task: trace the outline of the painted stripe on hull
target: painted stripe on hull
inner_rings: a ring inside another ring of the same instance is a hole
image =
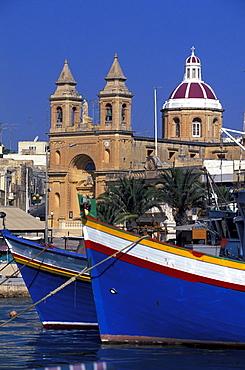
[[[221,342],[237,344],[245,343],[245,324],[244,320],[245,304],[245,292],[233,290],[200,282],[194,282],[167,275],[138,266],[129,263],[120,259],[111,259],[92,270],[92,282],[101,336],[138,337],[157,338],[178,339],[180,343],[188,342],[213,343]],[[102,260],[107,256],[88,248],[88,257],[92,259],[93,265]]]
[[[69,322],[72,324],[75,322],[87,323],[89,329],[91,323],[97,326],[97,318],[91,283],[91,279],[78,279],[35,307],[42,322],[49,322],[58,323],[58,327],[60,322]],[[48,294],[53,290],[57,288],[67,281],[69,277],[43,270],[35,268],[26,265],[21,271],[23,279],[32,298],[33,302],[37,302]],[[18,267],[22,267],[22,264],[17,263]],[[54,329],[56,327],[52,325]],[[92,330],[95,327],[91,327]]]
[[[200,254],[202,255],[194,255],[188,250],[184,250],[184,252],[180,249],[180,253],[175,253],[179,248],[174,248],[174,253],[170,252],[168,245],[161,245],[161,249],[153,247],[151,247],[160,244],[152,239],[150,248],[144,240],[127,248],[130,244],[126,240],[113,236],[86,226],[84,228],[84,235],[87,248],[89,248],[89,243],[93,242],[101,245],[101,252],[110,255],[119,250],[126,247],[126,248],[123,252],[123,255],[133,256],[140,260],[153,263],[160,266],[209,279],[219,281],[225,284],[233,284],[228,286],[236,289],[236,285],[240,285],[240,289],[244,291],[245,281],[245,262],[231,262],[226,259]]]
[[[21,273],[32,299],[35,303],[40,301],[50,293],[55,290],[82,271],[87,265],[87,259],[85,255],[64,250],[45,248],[39,244],[24,240],[14,236],[7,230],[3,230],[2,233],[7,244],[10,248],[14,257],[18,267],[22,267]],[[62,329],[93,329],[98,328],[98,324],[90,277],[89,274],[84,274],[68,285],[45,300],[37,304],[36,309],[45,328]]]
[[[163,274],[184,280],[196,283],[200,282],[203,283],[217,286],[230,289],[245,291],[245,286],[244,286],[210,278],[175,269],[172,267],[168,267],[145,260],[136,257],[126,253],[119,253],[115,258],[136,266],[142,267],[147,270],[151,270]],[[116,250],[94,242],[86,241],[86,248],[102,253],[104,257],[109,256],[116,252]]]
[[[103,244],[110,247],[115,246],[119,248],[124,246],[132,242],[136,242],[139,236],[131,233],[127,231],[122,230],[115,227],[104,224],[88,217],[84,222],[85,225],[84,230],[84,235],[86,240],[94,241],[97,242],[103,240]],[[212,264],[224,266],[241,270],[245,270],[245,263],[242,261],[236,261],[229,259],[221,258],[214,256],[208,255],[200,252],[178,247],[167,244],[150,238],[147,238],[139,242],[140,245],[144,245],[151,248],[154,250],[164,251],[172,255],[184,257],[195,260],[198,259],[204,262],[212,263]]]
[[[46,271],[54,274],[61,275],[69,277],[75,276],[81,271],[73,272],[75,271],[66,270],[59,268],[54,268],[53,266],[33,260],[34,261],[30,261],[27,257],[21,256],[13,252],[12,253],[12,254],[16,262],[22,265],[26,265],[35,269],[40,270]],[[85,274],[81,276],[77,279],[90,281],[90,276]]]

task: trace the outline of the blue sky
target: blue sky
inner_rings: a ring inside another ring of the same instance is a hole
[[[192,45],[196,48],[195,53],[202,61],[202,79],[213,88],[225,111],[223,122],[224,127],[241,130],[243,125],[243,116],[245,108],[245,48],[244,44],[245,28],[245,0],[77,0],[0,0],[0,122],[4,124],[2,134],[3,142],[6,147],[16,150],[18,140],[32,140],[38,135],[40,140],[46,140],[49,129],[49,97],[55,90],[55,84],[63,67],[64,60],[68,59],[70,68],[77,83],[77,90],[89,102],[96,99],[100,90],[104,88],[106,76],[113,61],[114,54],[118,52],[120,65],[127,79],[126,84],[134,95],[132,109],[132,120],[133,130],[139,135],[154,136],[153,86],[164,86],[158,92],[158,115],[159,135],[161,134],[160,113],[161,107],[171,92],[183,79],[185,59],[190,55]],[[90,116],[93,116],[92,103],[90,103]]]

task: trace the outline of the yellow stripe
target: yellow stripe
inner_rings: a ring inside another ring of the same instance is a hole
[[[242,261],[236,261],[218,257],[207,255],[195,256],[191,251],[184,249],[165,244],[157,241],[153,241],[148,239],[145,239],[139,242],[139,244],[143,244],[156,250],[161,250],[166,252],[196,260],[200,260],[204,262],[242,270],[245,270],[245,263]],[[132,242],[136,241],[140,237],[137,235],[133,235],[119,229],[115,229],[112,227],[101,224],[87,218],[84,223],[87,226],[101,231],[106,233]]]
[[[40,270],[56,273],[56,274],[68,277],[76,276],[78,274],[74,272],[70,272],[72,273],[65,272],[53,267],[45,266],[41,265],[41,264],[34,261],[30,261],[27,266],[30,267],[37,268]],[[15,261],[20,264],[24,265],[28,262],[26,260],[21,258],[22,257],[15,257]],[[78,279],[86,281],[90,281],[90,276],[86,276],[84,275],[79,277],[78,278]]]

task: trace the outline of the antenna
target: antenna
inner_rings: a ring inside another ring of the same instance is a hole
[[[3,144],[2,139],[2,130],[5,129],[7,129],[5,128],[7,127],[3,128],[4,125],[8,125],[9,124],[0,123],[0,140],[1,144]]]
[[[12,148],[12,138],[13,126],[16,126],[20,124],[7,124],[5,125],[9,126],[10,130],[10,135],[9,146],[10,152]]]
[[[7,124],[9,127],[9,149],[11,152],[12,148],[12,140],[13,126],[19,126],[19,124],[17,123],[7,123]]]
[[[30,137],[32,137],[32,127],[33,121],[32,120],[36,117],[28,117],[29,121],[30,131]]]

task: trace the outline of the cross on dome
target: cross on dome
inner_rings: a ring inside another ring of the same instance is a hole
[[[192,51],[192,55],[194,55],[195,47],[193,45],[191,49]]]

